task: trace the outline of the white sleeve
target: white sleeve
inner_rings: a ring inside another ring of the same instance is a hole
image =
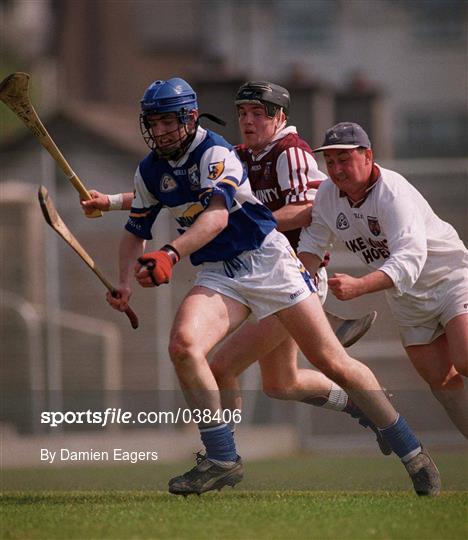
[[[138,167],[135,173],[134,179],[135,193],[135,197],[132,203],[132,209],[147,209],[158,204],[159,202],[154,196],[153,194],[148,191],[141,175],[139,167]]]
[[[226,147],[218,146],[212,146],[204,153],[200,161],[201,188],[208,188],[213,187],[219,182],[228,183],[237,189],[241,182],[243,177],[243,167],[241,162],[234,151]]]
[[[387,274],[392,280],[399,296],[410,290],[418,279],[427,259],[427,241],[425,221],[422,209],[411,190],[400,190],[397,194],[392,194],[388,197],[382,197],[379,201],[379,219],[387,239],[390,256],[379,269]]]
[[[312,209],[312,223],[307,227],[302,229],[298,246],[297,253],[306,252],[314,254],[323,259],[326,251],[330,249],[335,239],[335,236],[333,232],[328,226],[326,222],[323,218],[322,212],[328,212],[324,208],[325,204],[322,196],[322,190],[320,190],[317,195],[317,199]]]
[[[281,153],[277,159],[276,168],[277,176],[280,187],[283,192],[289,191],[286,200],[286,204],[304,201],[314,201],[317,190],[321,181],[327,178],[325,174],[319,171],[317,163],[312,155],[308,152],[298,147],[289,147]]]

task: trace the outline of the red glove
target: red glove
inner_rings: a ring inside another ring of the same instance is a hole
[[[171,245],[166,245],[159,250],[147,253],[138,258],[138,262],[147,270],[147,275],[141,276],[140,273],[142,269],[137,267],[137,279],[142,286],[145,287],[158,286],[165,283],[169,283],[172,276],[172,272],[173,266],[181,259],[179,254]],[[151,283],[147,280],[149,276]]]

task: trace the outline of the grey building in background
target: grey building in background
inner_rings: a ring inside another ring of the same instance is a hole
[[[194,85],[207,81],[221,86],[231,96],[237,82],[249,79],[270,79],[290,87],[301,107],[294,114],[312,125],[304,134],[312,145],[318,144],[318,133],[335,121],[359,119],[372,134],[381,157],[462,157],[467,133],[467,38],[468,6],[464,0],[251,0],[138,0],[102,1],[44,0],[40,2],[7,2],[2,4],[5,32],[6,56],[14,70],[33,71],[43,100],[94,102],[119,114],[138,114],[138,100],[151,80],[177,75],[189,78]],[[323,95],[318,110],[321,114],[311,114],[303,104],[304,88]],[[223,113],[234,124],[234,108]],[[212,104],[208,101],[202,104],[207,110]],[[234,127],[226,132],[231,136],[236,132]]]

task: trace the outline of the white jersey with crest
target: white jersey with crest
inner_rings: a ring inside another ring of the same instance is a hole
[[[347,197],[328,178],[319,188],[313,209],[311,225],[302,232],[298,252],[310,252],[322,257],[324,253],[337,238],[343,241],[347,249],[356,255],[371,269],[383,271],[394,282],[394,287],[385,291],[392,311],[401,326],[421,326],[435,317],[434,295],[442,299],[445,290],[449,291],[451,282],[468,284],[468,253],[454,228],[439,218],[421,194],[401,174],[376,166],[379,176],[362,202],[352,205]]]

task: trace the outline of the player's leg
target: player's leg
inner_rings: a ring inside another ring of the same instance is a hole
[[[279,319],[296,341],[307,359],[329,378],[346,390],[355,402],[378,427],[390,425],[397,416],[396,412],[385,396],[377,380],[370,369],[360,362],[349,357],[332,332],[319,301],[316,295],[312,295],[305,300],[277,313]]]
[[[321,373],[310,369],[299,369],[297,363],[298,346],[289,335],[276,348],[259,360],[262,378],[263,391],[270,397],[276,399],[300,401],[320,405],[327,399],[331,388],[331,381]],[[283,326],[275,316],[274,321],[278,327]]]
[[[271,316],[256,323],[247,322],[238,330],[227,338],[214,355],[210,365],[221,392],[223,407],[227,409],[240,409],[242,404],[237,377],[254,362],[259,360],[262,374],[263,389],[268,396],[276,399],[295,400],[339,410],[345,407],[347,400],[347,394],[321,373],[310,369],[297,369],[297,346],[277,317]],[[332,386],[336,389],[330,402],[329,398]]]
[[[468,377],[468,312],[457,316],[448,321],[445,326],[445,330],[452,361],[458,372],[465,377]]]
[[[423,345],[415,345],[404,347],[413,365],[422,378],[427,382],[434,395],[445,409],[449,417],[457,428],[464,436],[468,438],[468,400],[463,378],[454,366],[452,359],[455,353],[457,337],[452,340],[452,351],[446,334],[442,334],[431,343]],[[450,325],[450,321],[447,326],[452,337],[452,331],[456,330],[456,325]]]
[[[190,292],[180,306],[174,321],[170,337],[169,352],[188,405],[196,416],[197,411],[210,411],[208,418],[204,413],[198,424],[202,441],[206,450],[206,457],[200,460],[194,468],[183,475],[173,478],[169,483],[169,489],[172,493],[186,495],[192,493],[200,493],[214,489],[219,489],[225,485],[234,485],[242,479],[242,464],[237,454],[233,436],[229,427],[218,416],[221,410],[220,398],[217,383],[208,364],[207,353],[227,334],[236,328],[247,318],[249,311],[245,305],[233,299],[203,287],[196,286]]]
[[[403,417],[397,413],[386,397],[373,373],[367,366],[348,356],[331,330],[316,295],[312,295],[299,303],[279,311],[277,315],[298,344],[307,359],[338,385],[346,390],[356,404],[379,429],[396,454],[400,457],[412,479],[415,490],[420,495],[437,495],[440,491],[440,476],[435,465],[428,454],[422,450],[421,444]]]
[[[270,316],[256,323],[247,322],[239,329],[228,337],[214,355],[210,366],[220,388],[222,408],[233,411],[242,409],[242,401],[238,378],[240,374],[258,359],[262,376],[263,391],[273,399],[293,400],[350,414],[354,418],[365,428],[369,427],[375,432],[380,449],[386,455],[391,454],[392,450],[375,427],[349,398],[346,392],[320,372],[309,369],[298,369],[297,360],[298,347],[276,316]]]
[[[465,378],[468,376],[468,314],[463,314],[455,317],[446,323],[445,330],[451,359],[459,374]],[[450,400],[451,418],[457,417],[462,427],[460,430],[468,439],[468,390],[463,379],[464,388],[458,391],[448,392],[450,396]]]
[[[259,361],[262,376],[263,390],[271,398],[286,400],[295,400],[315,406],[346,413],[358,421],[361,426],[365,428],[369,427],[375,433],[377,442],[382,453],[388,455],[392,454],[392,449],[374,424],[364,414],[343,389],[319,371],[298,368],[297,357],[299,350],[295,341],[289,336],[271,352]],[[282,326],[279,320],[275,317],[277,324]]]
[[[273,350],[284,340],[289,339],[289,335],[283,326],[273,316],[258,322],[247,321],[234,333],[228,336],[219,349],[214,353],[210,365],[219,387],[221,395],[222,408],[231,410],[243,408],[238,377],[252,364],[262,357],[269,354]]]
[[[248,321],[238,330],[227,338],[213,356],[210,365],[221,392],[222,408],[233,410],[243,408],[238,376],[257,360],[261,358],[262,379],[265,393],[271,397],[278,399],[302,401],[314,405],[343,411],[348,397],[345,392],[335,385],[331,398],[330,393],[333,383],[322,374],[309,369],[297,370],[297,347],[283,326],[276,317],[271,316],[256,323]],[[357,335],[354,331],[361,325],[352,325],[350,334],[345,334],[355,340]],[[357,322],[362,320],[346,321],[337,316],[338,326],[346,326],[348,322]],[[376,317],[373,312],[365,325],[368,329]]]

